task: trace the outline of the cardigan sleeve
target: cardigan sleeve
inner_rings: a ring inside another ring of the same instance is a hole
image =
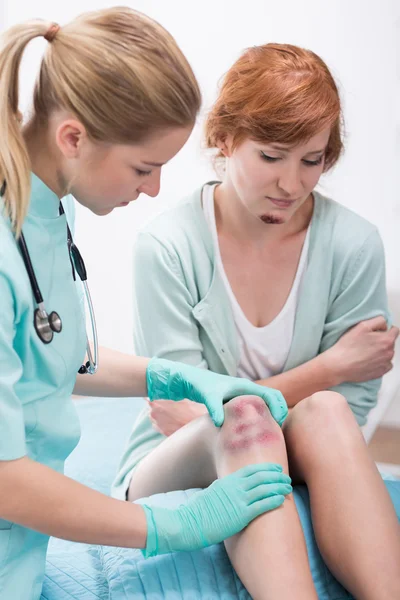
[[[174,252],[148,232],[140,232],[135,246],[133,267],[134,271],[133,277],[134,287],[133,294],[134,316],[134,345],[137,354],[151,357],[156,356],[193,365],[207,370],[208,366],[203,354],[203,346],[200,339],[198,327],[192,313],[195,303],[186,285],[179,259]]]
[[[379,316],[384,316],[390,326],[385,277],[385,259],[383,245],[378,231],[374,230],[366,239],[362,245],[347,258],[347,264],[343,274],[341,285],[329,308],[324,327],[320,348],[320,353],[334,345],[345,332],[359,322]],[[361,383],[346,382],[331,388],[345,396],[359,424],[362,425],[366,423],[368,413],[376,404],[381,382],[381,378]]]

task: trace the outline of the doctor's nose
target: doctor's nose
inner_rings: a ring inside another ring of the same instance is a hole
[[[155,173],[150,175],[142,185],[138,189],[139,192],[147,195],[151,197],[155,197],[159,194],[160,188],[160,173]]]

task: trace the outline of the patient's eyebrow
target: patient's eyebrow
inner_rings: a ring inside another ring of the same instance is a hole
[[[325,152],[326,150],[326,148],[319,150],[310,151],[306,153],[306,156],[312,154],[321,154]]]
[[[270,147],[276,150],[284,151],[287,152],[291,150],[292,148],[288,146],[273,143],[268,145],[270,146]],[[325,148],[318,150],[313,150],[306,153],[305,155],[324,153],[326,150],[326,146]]]

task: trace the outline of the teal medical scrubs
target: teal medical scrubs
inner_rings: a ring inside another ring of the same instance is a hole
[[[65,460],[80,439],[80,424],[71,396],[78,370],[85,356],[85,330],[83,301],[72,275],[72,267],[67,246],[66,217],[72,219],[70,198],[63,201],[66,215],[59,215],[59,199],[40,179],[32,174],[32,187],[29,211],[23,226],[23,231],[47,312],[57,311],[62,320],[62,331],[55,335],[51,344],[45,344],[39,339],[33,324],[35,304],[27,273],[0,198],[0,461],[8,461],[27,457],[62,473]],[[41,594],[48,540],[47,536],[0,518],[0,598],[6,600],[38,600]]]

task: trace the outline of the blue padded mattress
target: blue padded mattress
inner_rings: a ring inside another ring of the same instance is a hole
[[[251,600],[231,566],[223,545],[219,544],[197,552],[172,554],[145,560],[139,550],[84,545],[52,539],[49,546],[46,575],[42,593],[42,600],[145,600],[198,600],[202,599]],[[82,440],[67,462],[66,474],[107,494],[133,421],[142,406],[141,401],[121,399],[116,400],[92,399],[79,401],[77,405],[82,425]],[[294,493],[304,532],[313,576],[320,600],[343,600],[353,598],[333,577],[325,565],[316,545],[310,518],[308,493],[305,486],[297,486]],[[155,495],[145,502],[171,507],[184,503],[195,490],[189,490]],[[400,481],[386,481],[387,486],[400,519]]]

